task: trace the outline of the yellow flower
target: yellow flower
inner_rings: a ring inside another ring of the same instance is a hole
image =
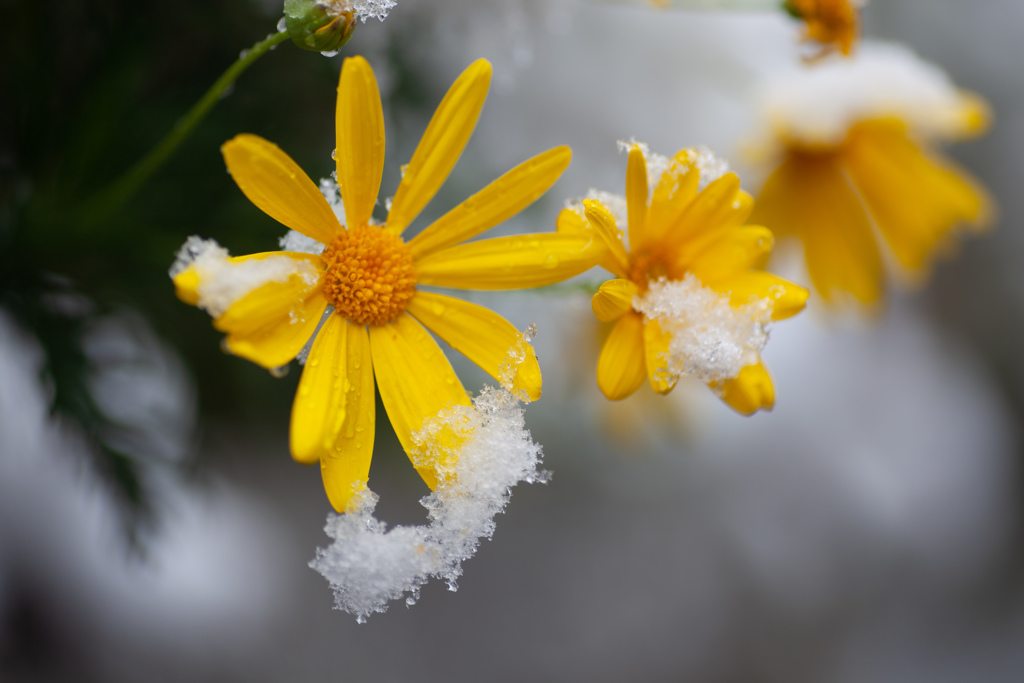
[[[270,252],[230,260],[231,267],[246,268],[254,260],[290,266],[218,312],[213,326],[226,333],[227,349],[268,369],[293,360],[315,333],[293,406],[290,434],[291,456],[300,463],[321,465],[326,492],[334,508],[343,512],[353,495],[365,487],[374,443],[374,380],[397,436],[427,485],[435,487],[439,470],[449,470],[451,463],[418,460],[415,436],[426,420],[452,405],[469,405],[468,395],[427,328],[495,377],[507,372],[510,348],[524,355],[511,381],[514,389],[533,400],[541,394],[541,374],[534,354],[524,352],[524,338],[507,320],[483,307],[440,294],[421,291],[419,285],[491,290],[535,287],[557,282],[590,268],[598,251],[586,238],[552,233],[502,237],[461,244],[521,211],[545,192],[568,166],[572,154],[566,146],[549,150],[514,168],[405,242],[401,235],[442,185],[471,135],[490,85],[491,65],[483,59],[474,63],[457,79],[437,109],[405,171],[383,225],[371,218],[382,177],[385,141],[381,100],[373,72],[366,60],[355,56],[344,61],[338,89],[336,121],[336,161],[346,220],[343,226],[322,194],[296,163],[272,143],[252,135],[240,135],[222,146],[228,169],[241,190],[258,208],[285,225],[326,246],[322,254]],[[205,280],[197,262],[174,277],[180,298],[200,305]],[[327,306],[334,308],[316,333]]]
[[[670,160],[650,155],[655,172],[649,177],[647,154],[642,146],[633,143],[628,157],[624,214],[617,221],[609,209],[616,199],[602,194],[565,209],[559,216],[558,231],[567,235],[596,232],[607,248],[601,264],[618,278],[605,282],[591,300],[597,319],[615,323],[603,346],[597,367],[597,383],[607,398],[618,401],[634,393],[647,378],[655,392],[667,394],[682,374],[694,375],[708,383],[729,406],[746,415],[774,406],[774,392],[771,378],[759,358],[767,322],[787,318],[803,310],[808,291],[757,268],[772,246],[772,235],[766,228],[744,225],[753,203],[734,173],[724,173],[699,190],[703,166],[709,178],[715,175],[708,156],[694,150],[683,150]],[[628,224],[628,244],[622,240],[618,226]],[[731,364],[721,365],[730,347],[734,351]]]
[[[837,48],[847,57],[851,54],[860,32],[859,7],[862,3],[846,0],[787,0],[785,7],[789,12],[806,23],[804,40],[817,42],[822,45],[822,52],[818,58]]]
[[[876,232],[880,233],[905,273],[922,280],[958,225],[984,226],[990,214],[987,194],[962,171],[931,149],[930,141],[978,135],[985,129],[989,118],[987,105],[978,97],[955,88],[944,74],[900,47],[866,44],[855,59],[837,61],[801,71],[767,90],[765,108],[778,163],[762,189],[752,219],[782,235],[793,235],[802,241],[810,277],[819,294],[831,302],[848,295],[865,304],[879,301],[885,291],[886,274]]]

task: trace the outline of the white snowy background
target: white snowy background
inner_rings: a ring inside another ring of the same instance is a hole
[[[292,463],[283,431],[215,431],[192,438],[193,382],[172,351],[130,316],[96,331],[96,347],[145,359],[97,378],[110,411],[150,420],[157,449],[169,462],[217,456],[202,485],[185,485],[171,475],[156,484],[167,512],[146,562],[124,558],[113,513],[66,454],[81,445],[46,414],[47,389],[37,382],[38,348],[0,314],[0,614],[0,653],[9,653],[44,630],[51,648],[33,670],[11,670],[12,680],[193,681],[802,681],[848,683],[871,681],[1015,681],[1024,667],[1020,414],[1009,399],[1024,380],[1019,343],[1024,281],[1021,277],[1024,157],[1024,54],[1019,37],[1024,6],[1008,1],[874,0],[866,15],[869,33],[904,42],[992,101],[998,122],[988,137],[953,151],[998,197],[1003,218],[991,237],[966,243],[958,261],[940,266],[932,290],[898,295],[877,319],[840,319],[812,304],[808,312],[774,327],[764,357],[776,381],[777,409],[745,420],[700,387],[681,386],[665,401],[641,394],[615,406],[603,401],[593,379],[598,333],[586,298],[504,294],[477,296],[521,327],[535,321],[546,395],[527,411],[527,424],[554,474],[549,484],[518,487],[493,536],[465,566],[457,593],[429,583],[414,608],[397,605],[363,625],[333,608],[330,587],[306,565],[321,544],[327,504],[318,472]],[[551,230],[563,200],[596,188],[621,192],[626,164],[614,141],[634,137],[663,153],[702,143],[742,164],[738,145],[756,124],[749,100],[758,79],[794,59],[795,25],[782,17],[659,12],[580,1],[402,0],[384,24],[369,22],[346,49],[381,65],[391,39],[402,43],[435,103],[455,76],[476,57],[491,59],[496,77],[480,123],[460,164],[430,211],[439,213],[528,156],[561,143],[574,148],[573,164],[548,197],[503,230]],[[426,492],[392,437],[380,437],[371,474],[378,516],[393,523],[424,523],[417,499]],[[389,121],[389,172],[393,182],[426,120]],[[479,388],[483,373],[453,358],[468,387]],[[777,267],[799,279],[799,266],[785,257]],[[376,72],[386,93],[390,76],[384,66]],[[326,155],[333,145],[330,131],[322,131]]]

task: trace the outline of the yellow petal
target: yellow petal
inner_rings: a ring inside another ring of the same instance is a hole
[[[769,300],[772,304],[772,320],[781,320],[791,317],[804,309],[809,293],[805,288],[764,271],[751,271],[720,280],[702,281],[703,284],[720,293],[730,293],[730,305],[741,306],[751,302],[751,297]]]
[[[621,400],[635,392],[643,383],[646,377],[645,353],[643,335],[643,318],[639,313],[629,312],[621,317],[612,329],[602,348],[597,367],[597,380],[599,387],[606,397],[611,400]]]
[[[746,272],[761,264],[772,248],[774,239],[771,231],[764,227],[756,226],[746,226],[722,231],[715,240],[708,243],[704,249],[694,255],[691,263],[684,264],[685,269],[693,273],[702,283],[719,280]]]
[[[540,397],[542,386],[541,372],[534,350],[514,326],[498,314],[484,307],[451,297],[419,291],[410,302],[408,312],[427,328],[504,385],[511,378],[513,388],[518,392],[524,392],[532,402]],[[513,377],[508,377],[515,366],[512,354],[522,355]]]
[[[612,322],[628,311],[632,310],[633,297],[639,293],[637,285],[629,280],[620,278],[604,282],[592,298],[592,308],[596,317],[603,322]]]
[[[468,67],[454,82],[435,112],[405,172],[395,195],[387,220],[388,227],[400,234],[431,199],[446,179],[460,156],[474,129],[488,91],[492,67],[485,59],[479,59]]]
[[[416,451],[413,434],[422,428],[426,420],[436,417],[441,411],[456,405],[469,405],[470,401],[461,383],[438,345],[424,328],[408,314],[402,314],[394,321],[382,326],[369,327],[369,333],[374,371],[383,403],[400,442],[411,459]],[[434,466],[414,463],[417,470],[429,487],[436,487],[438,476]],[[449,444],[451,456],[455,457],[454,444]],[[450,461],[441,464],[447,468],[454,463]]]
[[[691,262],[695,251],[701,248],[705,241],[714,237],[720,230],[734,222],[737,213],[750,210],[742,203],[737,201],[740,190],[740,179],[733,173],[727,173],[711,183],[700,192],[688,206],[676,223],[670,227],[665,239],[670,258],[683,262]]]
[[[189,267],[175,276],[172,280],[175,287],[176,296],[185,303],[193,306],[197,306],[200,298],[198,292],[198,288],[200,284],[200,278],[194,267]]]
[[[183,302],[195,306],[199,304],[200,297],[199,290],[203,280],[193,264],[181,272],[173,278],[176,294]],[[227,258],[232,265],[251,260],[261,260],[269,258],[283,256],[298,260],[305,260],[310,262],[318,271],[322,271],[325,267],[321,258],[317,255],[294,252],[272,251]]]
[[[364,58],[358,56],[345,59],[340,76],[336,112],[336,151],[337,177],[344,203],[347,225],[353,227],[368,224],[378,195],[383,169],[385,149],[385,132],[380,94],[372,68]]]
[[[699,184],[699,171],[686,162],[689,155],[686,149],[671,160],[668,167],[662,174],[652,196],[649,208],[644,240],[646,249],[654,249],[662,242],[672,227],[677,224],[696,195]]]
[[[285,282],[269,282],[250,292],[236,301],[223,313],[213,320],[214,328],[224,332],[249,332],[263,326],[266,322],[288,315],[295,310],[295,320],[306,305],[302,303],[318,295],[319,283],[307,281],[302,275],[294,273]],[[295,252],[264,252],[256,254],[228,258],[232,265],[251,260],[262,260],[273,257],[286,257],[298,262],[307,262],[319,273],[325,268],[321,256]]]
[[[317,291],[305,300],[295,302],[274,319],[269,316],[252,316],[246,319],[245,325],[235,329],[221,323],[216,326],[226,332],[225,345],[230,353],[247,359],[267,369],[272,369],[285,365],[295,358],[313,334],[327,306],[327,300]],[[256,321],[266,321],[256,327]],[[258,289],[253,295],[262,295]]]
[[[586,237],[571,236],[555,233],[545,233],[494,238],[457,245],[428,255],[415,262],[418,283],[455,288],[489,290],[531,288],[557,283],[583,272],[596,265],[606,252],[593,240]]]
[[[221,149],[229,172],[246,197],[265,213],[286,226],[322,243],[329,243],[342,230],[336,216],[317,187],[294,161],[274,144],[256,135],[241,134],[224,144]]]
[[[648,177],[646,161],[643,152],[639,146],[634,145],[630,150],[627,164],[626,185],[628,236],[631,251],[635,253],[646,243],[645,238],[648,203]]]
[[[339,512],[345,511],[353,495],[366,487],[373,450],[375,431],[375,402],[374,379],[368,334],[366,328],[348,323],[347,355],[345,360],[349,389],[344,400],[345,419],[332,448],[320,460],[322,477],[326,493],[334,508]]]
[[[624,246],[621,233],[612,214],[598,200],[584,200],[585,217],[610,252],[617,265],[617,269],[613,272],[621,276],[625,274],[628,269],[629,257]]]
[[[773,384],[770,376],[762,363],[745,366],[736,378],[722,382],[716,386],[711,385],[722,400],[739,413],[746,415],[751,415],[759,410],[772,410],[775,400]]]
[[[643,335],[646,373],[652,388],[656,393],[664,395],[670,392],[674,387],[679,379],[677,375],[670,374],[667,367],[667,358],[671,335],[663,331],[657,320],[644,320],[643,329]]]
[[[364,488],[367,480],[372,452],[374,431],[374,397],[373,378],[367,334],[364,327],[354,325],[338,314],[329,316],[314,342],[302,374],[291,415],[290,443],[293,459],[304,464],[320,463],[326,491],[335,510],[343,512],[352,496]]]
[[[842,170],[838,158],[828,154],[790,154],[769,178],[761,192],[751,218],[754,223],[767,226],[775,234],[794,234],[802,240],[809,273],[816,288],[825,299],[833,301],[838,294],[848,293],[865,304],[877,301],[882,294],[885,278],[881,259],[867,214]]]
[[[728,215],[723,223],[723,228],[736,227],[744,225],[751,214],[755,205],[754,197],[742,190],[738,192],[731,211]]]
[[[449,246],[468,240],[515,215],[532,203],[551,187],[571,162],[571,150],[567,147],[558,147],[538,155],[514,168],[457,206],[410,241],[408,247],[413,257],[417,258]]]
[[[620,277],[624,276],[625,272],[619,261],[605,245],[604,240],[597,235],[596,231],[586,219],[582,212],[576,209],[567,207],[560,212],[556,220],[556,230],[559,234],[568,235],[583,236],[594,240],[596,246],[604,251],[604,255],[598,260],[598,265]]]
[[[559,214],[556,220],[556,232],[568,235],[578,235],[589,232],[593,230],[582,213],[574,208],[565,207]]]
[[[987,214],[988,201],[983,191],[976,187],[967,177],[946,164],[925,154],[908,136],[904,125],[898,122],[881,121],[858,125],[850,134],[844,154],[846,167],[865,200],[872,215],[901,264],[911,270],[927,269],[936,250],[953,228],[960,224],[981,222]]]
[[[214,327],[227,334],[225,345],[230,352],[270,369],[285,365],[295,357],[313,334],[328,304],[316,284],[311,285],[297,273],[284,282],[269,282],[242,297],[213,321]],[[289,255],[319,262],[318,256],[304,254],[296,255],[285,252],[271,252],[272,255]],[[268,254],[261,254],[237,259],[242,260]]]

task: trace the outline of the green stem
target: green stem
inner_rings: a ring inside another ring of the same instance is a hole
[[[583,281],[580,282],[565,282],[532,289],[525,291],[528,293],[544,296],[554,295],[556,296],[576,294],[584,294],[591,296],[597,292],[603,282]]]
[[[241,53],[239,57],[214,83],[196,104],[182,117],[175,124],[165,137],[146,155],[116,180],[98,192],[83,208],[82,223],[86,228],[93,228],[104,222],[117,212],[135,193],[173,154],[180,145],[193,131],[241,74],[258,59],[273,48],[289,38],[288,33],[282,31],[271,35]]]

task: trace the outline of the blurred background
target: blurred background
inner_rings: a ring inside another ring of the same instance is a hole
[[[235,255],[274,249],[285,230],[250,204],[224,170],[218,146],[241,131],[276,141],[315,179],[330,175],[336,79],[344,55],[366,55],[380,80],[389,139],[383,193],[389,195],[446,86],[475,58],[490,58],[496,75],[479,126],[451,178],[420,220],[421,226],[527,157],[560,143],[574,148],[574,164],[547,196],[499,231],[550,231],[564,200],[593,188],[622,192],[626,162],[614,142],[635,137],[663,154],[701,143],[730,158],[752,191],[761,177],[743,166],[742,145],[757,123],[752,95],[760,80],[797,59],[799,26],[781,13],[697,13],[571,0],[401,0],[386,22],[362,25],[338,57],[328,58],[283,44],[248,70],[172,160],[117,213],[102,222],[83,218],[83,204],[150,148],[243,50],[275,29],[280,1],[0,0],[0,515],[0,679],[7,681],[522,681],[1016,681],[1024,667],[1024,443],[1024,367],[1018,347],[1024,328],[1024,196],[1017,187],[1024,176],[1024,5],[1014,0],[873,0],[863,15],[868,37],[903,42],[993,103],[996,124],[987,136],[948,151],[995,194],[1001,214],[991,234],[964,241],[959,253],[939,265],[929,286],[897,293],[876,316],[830,313],[813,299],[807,313],[776,327],[764,355],[776,381],[776,410],[742,419],[701,386],[681,386],[665,400],[644,389],[620,404],[602,399],[593,371],[602,334],[585,295],[503,293],[475,296],[523,328],[535,321],[546,396],[527,410],[527,426],[543,447],[552,482],[518,488],[494,535],[467,564],[458,592],[430,583],[412,609],[400,603],[363,625],[333,608],[330,587],[306,564],[327,540],[321,529],[329,508],[317,469],[298,466],[287,455],[287,425],[299,367],[282,379],[223,352],[207,315],[176,300],[166,272],[178,247],[191,233],[215,238]],[[369,484],[382,498],[377,515],[392,523],[421,523],[424,489],[378,407],[378,443]],[[483,373],[449,352],[468,389],[482,386]],[[784,244],[772,269],[806,282]]]

